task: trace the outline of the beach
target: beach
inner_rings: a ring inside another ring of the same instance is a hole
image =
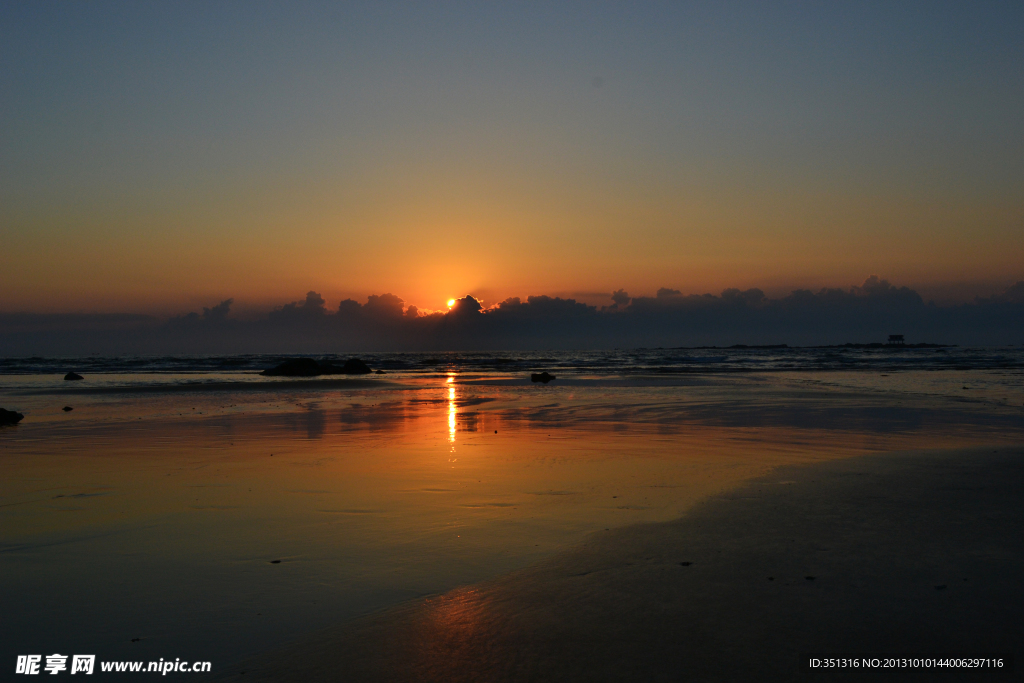
[[[245,663],[229,680],[327,680],[339,674],[352,681],[692,680],[699,681],[754,680],[1011,680],[1011,669],[811,670],[805,662],[809,657],[986,656],[1018,657],[1024,629],[1020,617],[1024,596],[1019,577],[1024,545],[1019,532],[1024,516],[1019,494],[1024,481],[1024,453],[1020,449],[964,450],[869,455],[808,466],[790,466],[698,505],[679,521],[621,528],[589,536],[579,548],[500,579],[459,589],[307,638],[306,642]]]
[[[44,374],[8,378],[3,401],[26,412],[25,422],[0,432],[3,537],[0,541],[4,657],[37,650],[97,653],[99,660],[210,660],[214,679],[318,680],[341,668],[350,680],[674,680],[683,672],[696,680],[785,680],[802,675],[800,655],[815,652],[1007,652],[1019,631],[1008,615],[1021,606],[1010,568],[1018,566],[1019,460],[1024,430],[1016,371],[731,372],[684,375],[564,371],[547,387],[513,372],[451,370],[351,379],[265,381],[252,375],[94,376],[71,386]]]

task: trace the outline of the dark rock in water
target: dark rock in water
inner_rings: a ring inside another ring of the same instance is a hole
[[[375,374],[381,375],[382,374],[386,374],[385,371],[378,369],[379,370],[375,371]]]
[[[84,380],[83,376],[80,375],[74,372],[68,372],[64,377],[64,381],[80,380]]]
[[[531,374],[531,382],[541,382],[546,384],[551,381],[556,379],[556,377],[546,372]]]
[[[65,412],[69,412],[73,410],[73,407],[69,406],[65,406],[61,409]]]
[[[319,368],[320,374],[330,375],[339,374],[345,374],[343,366],[338,366],[330,363],[322,362],[319,364]]]
[[[267,376],[311,377],[322,374],[321,366],[318,362],[310,358],[299,358],[286,360],[273,368],[265,370],[259,374]]]
[[[346,374],[368,374],[372,372],[370,368],[362,361],[356,358],[353,358],[346,361],[343,367],[343,372]]]
[[[18,423],[24,418],[23,414],[14,411],[10,411],[0,408],[0,425],[12,425]]]
[[[353,358],[348,360],[341,366],[325,363],[320,363],[321,374],[368,374],[373,372],[362,360]]]
[[[273,368],[265,370],[260,374],[267,376],[309,377],[322,375],[343,374],[368,374],[373,371],[360,359],[349,359],[341,367],[327,362],[322,363],[310,358],[298,358],[285,361]]]

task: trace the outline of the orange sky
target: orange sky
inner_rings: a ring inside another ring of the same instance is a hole
[[[535,294],[574,296],[594,302],[619,287],[639,296],[667,286],[692,294],[755,286],[777,295],[798,287],[851,286],[873,274],[948,300],[970,299],[1024,278],[1023,68],[1018,9],[942,14],[914,2],[884,14],[864,8],[802,11],[754,3],[737,12],[671,4],[627,12],[621,6],[582,16],[569,8],[514,10],[497,7],[408,8],[408,16],[357,4],[335,9],[269,7],[261,14],[211,7],[204,15],[167,7],[77,7],[53,14],[29,6],[4,8],[0,55],[8,78],[0,140],[1,311],[119,311],[177,313],[234,297],[236,311],[279,305],[318,290],[333,308],[339,299],[391,292],[424,309],[440,309],[449,297],[471,293],[489,302]]]
[[[514,187],[467,172],[442,179],[416,176],[402,189],[388,187],[387,178],[362,188],[322,178],[320,187],[276,194],[268,187],[254,187],[180,207],[171,198],[130,208],[93,206],[44,211],[30,219],[39,229],[8,236],[3,258],[6,310],[181,312],[234,296],[240,308],[268,306],[302,298],[308,289],[320,291],[333,307],[339,299],[389,291],[422,308],[440,308],[449,297],[472,293],[491,303],[512,295],[553,294],[580,296],[623,288],[637,296],[668,286],[689,293],[718,292],[727,287],[758,287],[779,293],[797,287],[850,286],[873,274],[921,288],[965,281],[981,292],[1020,279],[1024,237],[1021,208],[1004,201],[958,198],[932,203],[906,196],[801,191],[764,185],[739,191],[728,187],[694,187],[673,178],[638,186],[605,179],[572,181],[546,193],[543,187]],[[69,224],[76,228],[63,234],[52,227]]]

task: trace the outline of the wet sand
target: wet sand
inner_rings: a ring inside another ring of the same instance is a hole
[[[681,617],[671,587],[633,588],[632,570],[705,572],[696,547],[636,529],[694,516],[694,506],[784,467],[912,449],[1014,448],[1024,444],[1024,412],[977,390],[969,399],[926,390],[933,375],[857,377],[860,388],[835,375],[758,375],[639,380],[607,378],[550,386],[452,374],[337,388],[326,383],[230,391],[208,382],[191,391],[78,393],[61,396],[45,390],[61,378],[28,377],[0,391],[0,398],[27,414],[24,423],[0,429],[0,584],[0,660],[28,652],[95,653],[100,660],[205,659],[218,675],[240,670],[231,664],[276,649],[324,641],[323,629],[345,630],[367,671],[401,680],[423,676],[409,658],[426,650],[456,667],[449,645],[484,667],[482,680],[507,669],[506,679],[538,678],[540,666],[566,678],[598,676],[584,662],[615,654],[614,662],[669,662],[660,654],[622,655],[621,649],[659,642],[672,649],[688,637],[709,652],[726,651],[672,625],[678,621],[703,634],[711,603]],[[595,562],[629,562],[630,552],[649,559],[618,570],[563,569],[569,579],[529,579],[567,562],[584,562],[597,543],[604,549]],[[375,627],[399,654],[360,645],[353,629],[391,609],[408,616]],[[557,603],[549,594],[571,601],[575,585],[610,602]],[[665,609],[666,620],[646,635],[633,623]],[[488,637],[487,654],[465,639],[470,631]],[[523,648],[514,665],[502,664],[501,653]],[[460,675],[424,663],[440,679]],[[609,664],[608,678],[628,676]],[[115,377],[95,381],[117,388]],[[554,642],[546,652],[535,641]]]
[[[593,533],[580,547],[500,578],[414,602],[302,638],[300,642],[233,667],[217,678],[243,681],[593,681],[1008,680],[1020,671],[810,671],[801,665],[807,653],[1019,654],[1024,637],[1024,584],[1019,579],[1024,560],[1024,450],[1003,447],[867,455],[813,464],[782,466],[760,479],[701,503],[676,521],[632,526]]]

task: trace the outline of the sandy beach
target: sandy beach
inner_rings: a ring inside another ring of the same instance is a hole
[[[702,503],[677,521],[626,527],[592,534],[580,547],[504,577],[425,599],[305,638],[301,643],[243,663],[223,680],[470,681],[638,681],[939,680],[1011,680],[1011,668],[982,670],[810,671],[803,662],[809,654],[863,653],[1018,656],[1024,637],[1024,592],[1019,573],[1024,559],[1023,452],[1018,448],[889,453],[801,466],[783,466],[764,477]]]

